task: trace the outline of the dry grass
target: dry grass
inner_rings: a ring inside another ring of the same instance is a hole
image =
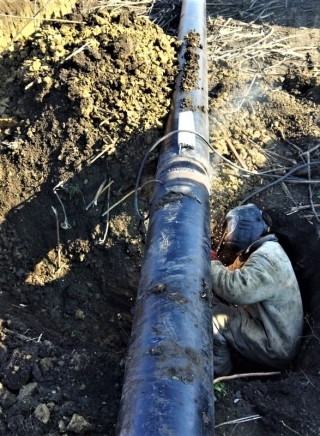
[[[96,9],[112,9],[114,10],[129,9],[139,15],[148,16],[153,21],[169,33],[173,33],[172,24],[180,17],[180,7],[183,0],[138,0],[134,1],[122,0],[99,0]]]
[[[215,0],[207,3],[207,7],[209,11],[215,15],[219,15],[224,17],[237,19],[248,22],[260,22],[286,26],[299,27],[303,26],[308,27],[319,27],[320,23],[319,0],[308,0],[307,2],[303,0],[272,0],[268,1],[262,0]]]
[[[219,15],[224,17],[237,19],[248,22],[267,22],[271,24],[284,25],[314,27],[320,24],[320,16],[318,0],[286,0],[272,0],[268,1],[262,0],[216,0],[207,2],[207,6],[208,14]],[[179,16],[179,12],[182,0],[97,0],[97,8],[111,8],[118,9],[129,8],[142,15],[149,15],[161,25],[162,20],[165,24]]]
[[[320,58],[317,45],[317,37],[313,41],[311,33],[320,35],[319,30],[302,29],[298,29],[293,32],[288,33],[287,29],[276,26],[264,25],[260,25],[252,23],[247,23],[230,18],[226,19],[219,17],[213,21],[209,16],[210,37],[208,39],[208,52],[209,60],[214,61],[227,61],[230,66],[235,67],[242,71],[257,73],[264,73],[267,71],[271,73],[280,73],[281,67],[287,67],[290,63],[294,62],[297,67],[300,64],[306,66],[306,56],[311,54],[314,61],[314,72],[320,71]]]
[[[138,0],[134,1],[124,0],[99,0],[95,9],[111,9],[115,10],[128,9],[135,12],[139,15],[147,15],[151,6],[153,2],[149,0]]]

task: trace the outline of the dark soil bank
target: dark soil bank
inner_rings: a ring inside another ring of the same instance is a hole
[[[126,354],[143,252],[146,229],[135,216],[131,195],[108,213],[107,209],[132,191],[140,164],[147,149],[161,136],[170,105],[177,68],[178,42],[148,20],[128,12],[97,11],[86,17],[78,13],[68,18],[81,23],[54,23],[43,26],[28,39],[15,44],[0,56],[0,341],[0,435],[42,435],[51,436],[79,434],[113,436],[119,407]],[[261,40],[268,30],[234,21],[215,20],[211,17],[208,22],[211,143],[225,157],[240,165],[228,144],[232,142],[249,170],[283,172],[295,162],[302,163],[301,154],[318,144],[320,135],[319,99],[319,77],[309,68],[293,62],[275,75],[274,68],[265,73],[271,58],[257,58],[260,71],[252,58],[239,66],[230,57],[218,58],[228,47],[230,28]],[[216,391],[216,435],[291,436],[320,435],[320,322],[312,314],[318,304],[320,241],[319,224],[310,209],[300,209],[289,216],[290,208],[310,204],[308,185],[280,184],[252,198],[261,207],[267,210],[274,222],[274,229],[291,258],[303,293],[306,315],[304,346],[297,361],[278,376],[227,380]],[[213,246],[219,240],[224,213],[262,184],[260,177],[246,175],[221,163],[212,191],[212,226]],[[151,184],[141,192],[140,208],[147,211],[151,195]],[[144,181],[155,176],[156,153],[147,163]],[[269,371],[240,361],[236,372]],[[238,424],[224,424],[228,421],[257,414],[257,419]],[[309,156],[311,160],[320,159],[320,149],[315,148]],[[315,204],[320,191],[314,184],[311,195]],[[319,169],[313,165],[311,178],[319,179]],[[317,68],[317,51],[308,50]],[[250,56],[248,41],[244,39],[245,55]],[[271,62],[280,62],[278,47]],[[282,30],[277,29],[272,37],[283,38]],[[303,44],[311,48],[315,44],[307,40]],[[298,175],[307,180],[307,171]],[[295,34],[288,28],[286,36]]]

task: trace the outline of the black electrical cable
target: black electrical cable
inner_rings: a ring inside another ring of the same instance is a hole
[[[159,180],[155,179],[151,179],[151,180],[146,181],[142,186],[137,189],[135,187],[134,193],[136,197],[136,192],[141,191],[147,184],[154,183],[159,183],[163,185],[163,182]],[[144,221],[148,219],[150,215],[149,213],[144,217],[141,215],[138,209],[138,205],[136,202],[137,199],[135,197],[135,211],[141,221]]]
[[[181,132],[186,133],[191,133],[197,136],[205,142],[206,144],[212,151],[214,153],[228,164],[237,169],[243,171],[252,175],[258,175],[268,177],[279,177],[275,175],[266,174],[243,169],[243,168],[235,164],[215,150],[207,140],[204,136],[197,132],[192,130],[183,130],[179,129],[170,132],[164,135],[151,146],[146,153],[140,166],[135,186],[134,199],[134,203],[135,211],[139,219],[143,221],[147,219],[140,214],[138,207],[138,194],[140,181],[145,164],[147,159],[152,151],[162,142],[166,139],[173,135]]]
[[[240,204],[244,204],[247,200],[251,198],[255,195],[272,186],[284,180],[296,171],[309,165],[320,164],[320,161],[315,161],[310,163],[306,163],[298,166],[290,170],[289,172],[282,176],[261,172],[257,172],[248,170],[243,168],[232,162],[214,149],[204,136],[197,132],[192,130],[177,129],[168,133],[163,136],[158,140],[149,148],[144,157],[139,169],[138,175],[136,181],[134,195],[134,205],[135,211],[140,220],[145,221],[148,217],[144,217],[140,214],[138,206],[138,194],[140,181],[145,164],[147,159],[152,151],[162,142],[166,139],[173,135],[181,132],[186,133],[191,133],[203,140],[213,153],[223,160],[229,165],[243,172],[256,176],[276,178],[277,180],[263,187],[251,194],[246,197]],[[308,181],[301,180],[292,180],[292,182],[297,183],[308,183]],[[148,183],[152,181],[146,182]]]
[[[195,134],[196,135],[204,141],[211,148],[210,144],[208,142],[205,138],[204,136],[197,132],[190,130],[183,130],[177,129],[179,130],[174,130],[168,133],[163,136],[158,140],[149,148],[144,157],[139,169],[138,175],[136,180],[134,196],[134,205],[135,211],[139,219],[143,221],[147,219],[140,214],[138,207],[138,193],[141,176],[147,159],[152,151],[162,142],[166,139],[175,134],[180,132],[191,133]]]
[[[264,186],[253,192],[244,198],[240,204],[241,205],[242,205],[248,201],[249,199],[263,191],[273,186],[278,183],[282,182],[284,180],[289,176],[298,170],[311,165],[319,165],[320,161],[314,161],[312,162],[303,164],[296,167],[292,169],[287,173],[276,180]],[[307,180],[306,183],[308,182]]]

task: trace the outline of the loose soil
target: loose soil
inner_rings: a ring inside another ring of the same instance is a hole
[[[171,100],[177,68],[178,41],[149,20],[125,11],[96,10],[89,16],[77,11],[67,18],[81,23],[53,23],[41,27],[27,39],[19,40],[0,56],[0,226],[1,343],[0,352],[0,435],[114,435],[135,298],[138,284],[147,224],[141,224],[135,215],[131,196],[102,217],[105,211],[132,191],[141,161],[148,148],[162,135]],[[215,10],[208,10],[209,103],[212,147],[236,165],[242,166],[241,159],[249,171],[269,171],[279,175],[308,159],[307,150],[311,161],[320,160],[320,96],[319,30],[291,28],[244,22],[215,16]],[[292,212],[293,207],[317,203],[320,189],[316,184],[294,184],[287,179],[250,199],[269,214],[273,221],[273,229],[292,260],[302,291],[306,316],[304,345],[298,359],[279,376],[229,380],[216,391],[216,435],[319,435],[320,383],[320,307],[318,295],[320,242],[319,221],[310,208]],[[274,180],[251,175],[230,166],[219,158],[213,170],[211,223],[213,248],[219,243],[226,211],[240,202],[250,193]],[[294,174],[301,180],[319,180],[319,166],[313,165],[309,176],[305,168]],[[150,184],[140,193],[140,209],[147,212],[152,193]],[[236,361],[236,372],[267,371],[248,362]],[[143,182],[155,176],[156,153],[148,161]],[[257,414],[259,419],[240,424],[223,424],[228,421]],[[102,183],[113,180],[112,185],[89,207]],[[228,254],[222,246],[221,259],[227,262]]]

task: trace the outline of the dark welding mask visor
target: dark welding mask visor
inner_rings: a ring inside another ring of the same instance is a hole
[[[226,229],[225,244],[236,252],[239,252],[246,248],[261,236],[267,233],[269,229],[268,225],[264,220],[262,211],[255,205],[250,203],[250,204],[237,207],[228,212],[226,216]]]

